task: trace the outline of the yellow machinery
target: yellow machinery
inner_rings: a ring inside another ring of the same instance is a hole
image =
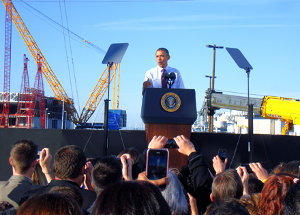
[[[282,135],[286,135],[287,131],[292,129],[294,124],[300,125],[300,101],[295,99],[279,97],[271,96],[266,96],[262,98],[249,98],[250,102],[253,106],[253,113],[259,114],[263,117],[269,119],[279,119],[285,123],[285,124],[282,130]],[[223,108],[227,109],[243,111],[248,111],[248,101],[247,97],[231,95],[228,95],[218,92],[219,93],[207,91],[206,100],[204,106],[200,112],[204,114],[206,109],[210,108],[215,109]]]
[[[60,101],[65,103],[65,106],[69,116],[71,116],[71,119],[74,124],[80,124],[88,121],[88,120],[95,111],[103,96],[108,86],[108,82],[111,82],[114,78],[114,90],[115,88],[115,82],[116,76],[118,77],[117,98],[117,110],[119,107],[119,64],[115,64],[112,66],[111,77],[108,81],[108,67],[104,70],[93,91],[84,107],[80,116],[75,108],[72,100],[70,99],[55,75],[38,46],[26,26],[13,4],[11,0],[2,0],[5,7],[9,3],[12,9],[8,12],[15,25],[22,37],[30,52],[37,63],[38,63],[38,54],[41,58],[42,66],[42,73],[44,77],[48,83],[54,94],[56,98]],[[115,97],[115,91],[113,97],[113,107],[114,109]],[[114,74],[118,72],[118,75]]]
[[[263,100],[262,106],[261,109],[261,114],[264,118],[273,119],[279,119],[284,122],[285,122],[285,124],[282,130],[282,135],[285,135],[288,129],[290,130],[292,129],[294,124],[300,125],[300,101],[295,99],[279,97],[267,96],[265,96]]]

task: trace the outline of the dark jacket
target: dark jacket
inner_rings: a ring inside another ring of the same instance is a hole
[[[70,187],[79,191],[83,200],[83,203],[81,208],[84,210],[89,208],[93,203],[96,199],[97,196],[95,192],[81,188],[75,183],[71,181],[65,180],[52,180],[48,185],[35,190],[30,191],[25,193],[23,200],[25,200],[30,197],[37,195],[40,195],[45,193],[49,193],[49,191],[53,188],[58,186],[61,187]]]
[[[198,152],[192,152],[188,157],[188,164],[182,168],[178,176],[178,177],[186,191],[196,198],[199,214],[202,214],[206,211],[206,207],[211,203],[210,199],[211,187],[213,180],[209,172],[208,167],[204,160],[204,158],[202,154]]]

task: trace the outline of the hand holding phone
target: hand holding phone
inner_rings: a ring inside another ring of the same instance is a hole
[[[148,149],[147,154],[146,170],[146,174],[147,178],[151,180],[155,180],[167,177],[168,176],[169,154],[168,150],[166,149]]]

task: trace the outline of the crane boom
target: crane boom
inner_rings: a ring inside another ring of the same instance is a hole
[[[102,74],[99,79],[84,107],[81,114],[79,119],[79,123],[85,122],[89,121],[88,120],[92,115],[95,111],[98,105],[107,89],[108,85],[108,78],[109,74],[108,67],[107,67]],[[111,69],[113,70],[113,72],[110,78],[109,82],[111,82],[115,77],[116,70],[119,68],[119,64],[114,64]]]
[[[285,124],[282,130],[282,135],[286,134],[287,130],[291,130],[294,124],[300,125],[300,101],[295,99],[287,98],[272,96],[266,96],[262,98],[250,98],[250,104],[253,104],[253,112],[259,114],[263,117],[269,119],[279,119],[285,123]],[[247,111],[248,109],[247,97],[228,95],[220,93],[211,92],[207,92],[204,108],[210,108],[217,109],[222,108],[234,110]]]
[[[44,77],[48,83],[55,96],[58,100],[63,101],[67,104],[65,104],[67,110],[71,117],[71,119],[75,124],[78,120],[78,114],[75,108],[73,103],[65,91],[55,75],[38,46],[34,39],[30,33],[22,19],[13,4],[11,0],[2,0],[3,3],[6,9],[7,5],[8,5],[12,8],[9,12],[9,14],[19,32],[33,57],[37,64],[39,62],[38,55],[41,57],[42,69],[42,73]]]

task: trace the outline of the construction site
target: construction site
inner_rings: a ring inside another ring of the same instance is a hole
[[[99,65],[86,66],[92,62],[80,58],[86,64],[81,72],[81,79],[87,78],[87,82],[80,81],[81,90],[89,91],[87,100],[83,95],[84,102],[81,109],[77,103],[76,93],[70,91],[65,79],[61,81],[68,72],[62,65],[64,60],[56,50],[64,51],[61,44],[47,42],[49,38],[56,40],[53,32],[49,31],[34,22],[39,21],[36,17],[25,23],[24,15],[17,11],[15,4],[24,5],[28,10],[31,6],[25,1],[2,0],[5,14],[5,28],[0,30],[5,37],[4,44],[4,68],[1,72],[1,80],[3,84],[0,89],[0,149],[2,179],[6,179],[10,174],[11,169],[8,163],[9,154],[11,145],[21,139],[29,139],[38,144],[40,148],[49,147],[53,153],[62,146],[72,144],[80,146],[88,157],[94,158],[118,153],[126,148],[135,147],[140,154],[147,148],[148,142],[144,123],[141,129],[124,130],[127,124],[127,112],[121,108],[120,101],[120,63],[106,64],[104,70],[95,72],[96,76],[91,75],[91,67],[99,69]],[[299,142],[300,106],[300,101],[287,97],[262,95],[259,99],[243,96],[232,96],[221,90],[217,90],[214,85],[214,68],[212,76],[205,76],[210,78],[210,86],[207,90],[207,84],[200,83],[200,71],[210,71],[211,65],[205,57],[210,54],[204,51],[192,61],[192,56],[186,53],[186,48],[199,50],[192,38],[193,33],[188,32],[188,40],[193,44],[188,44],[179,33],[175,35],[172,30],[172,35],[176,40],[173,46],[183,47],[185,53],[178,58],[176,64],[181,64],[185,70],[187,87],[201,91],[197,96],[204,94],[197,102],[198,112],[198,118],[193,127],[190,140],[194,143],[196,150],[202,152],[206,160],[211,161],[219,149],[227,149],[229,159],[234,166],[251,161],[260,162],[267,168],[271,168],[280,162],[299,159]],[[160,31],[165,28],[160,26],[159,31],[149,32],[147,27],[144,35],[139,32],[131,32],[127,38],[121,34],[121,38],[135,43],[136,50],[132,52],[131,60],[127,74],[127,89],[126,109],[134,116],[140,119],[141,95],[142,71],[152,63],[147,64],[153,57],[153,46],[160,45],[163,40]],[[251,160],[249,157],[249,123],[251,117],[269,122],[261,125],[265,127],[268,133],[252,134]],[[238,82],[242,82],[235,73],[220,72],[217,79],[226,84],[231,88],[241,88]],[[110,126],[108,135],[104,131],[105,119],[96,121],[91,120],[97,109],[103,109],[99,103],[105,101]],[[58,26],[66,34],[70,34],[87,47],[105,53],[101,48],[63,26]],[[259,77],[259,82],[256,86],[260,90],[260,86],[269,82],[273,84],[271,93],[281,86],[277,81],[271,81],[276,74],[260,74],[268,77]],[[82,18],[81,13],[86,5],[86,1],[81,1],[78,11],[74,12],[73,21],[82,29],[81,33],[87,31],[84,27],[90,20],[85,20],[83,26],[78,24]],[[12,53],[12,46],[16,37],[12,38],[13,28],[25,47],[22,51]],[[242,120],[233,118],[233,114],[222,116],[216,113],[221,109],[242,111]],[[24,62],[18,61],[22,68],[18,76],[11,69],[14,65],[11,60],[13,55],[18,55]],[[102,30],[95,33],[95,37],[100,37],[104,44],[109,44],[114,40],[122,40],[108,33],[106,41]],[[221,33],[210,32],[204,40],[206,31],[200,33],[196,40],[212,41],[212,35],[226,35],[225,31]],[[293,84],[290,75],[282,75],[281,83],[285,83],[283,88]],[[55,67],[49,53],[51,48],[56,45],[54,52],[59,62]],[[232,59],[226,59],[225,54],[218,59],[224,60],[224,67],[231,64]],[[247,36],[251,35],[255,43],[259,40],[254,33],[250,33],[243,28]],[[236,42],[233,36],[244,38],[239,34],[233,34],[227,37],[232,41]],[[204,69],[198,69],[196,63],[201,58]],[[104,28],[115,23],[108,19],[107,23],[99,26]],[[50,22],[57,24],[35,9],[31,8]],[[34,83],[30,84],[29,79],[30,74],[34,74]],[[122,28],[127,22],[118,22],[117,28]],[[141,47],[145,47],[152,53],[141,52]],[[94,0],[91,6],[100,14]],[[35,24],[37,29],[30,32],[28,28]],[[37,42],[43,36],[47,37],[42,44]],[[151,39],[145,40],[139,39],[148,34]],[[155,17],[154,22],[155,27],[161,21]],[[273,64],[264,62],[270,71]],[[108,93],[111,85],[111,98],[106,97]],[[138,19],[132,22],[137,23],[144,20]],[[157,42],[149,45],[153,38]],[[145,60],[141,61],[141,55],[145,55]],[[247,40],[247,48],[252,44]],[[44,4],[42,0],[35,5]],[[217,48],[214,44],[208,48]],[[234,69],[226,67],[224,71]],[[46,12],[48,5],[43,5]],[[45,88],[49,88],[46,95],[45,94]],[[298,130],[293,127],[298,124]],[[125,2],[126,9],[130,8]],[[187,1],[183,1],[182,8]],[[100,57],[93,61],[100,61]],[[272,32],[272,37],[277,35]],[[256,51],[253,55],[260,54]],[[285,63],[285,68],[290,65]],[[107,10],[103,6],[102,11]],[[32,59],[29,64],[28,58]],[[88,89],[91,84],[92,90]],[[148,23],[149,19],[143,21]],[[207,64],[209,69],[205,68]]]
[[[48,63],[26,26],[11,0],[1,0],[6,9],[5,22],[5,37],[4,72],[3,91],[0,95],[0,108],[1,118],[0,127],[5,128],[25,128],[29,129],[34,128],[46,129],[50,128],[59,129],[88,128],[94,128],[99,129],[103,128],[103,123],[87,123],[97,108],[111,82],[113,83],[113,99],[112,109],[108,110],[109,120],[112,129],[119,129],[126,126],[126,110],[119,110],[119,80],[120,64],[108,65],[101,75],[97,83],[83,108],[81,114],[76,110],[73,99],[69,97]],[[28,72],[28,59],[24,53],[24,66],[21,86],[19,92],[11,92],[11,55],[12,33],[13,22],[18,30],[26,45],[37,65],[37,70],[33,87],[30,86]],[[48,83],[55,97],[45,97],[43,78]],[[95,48],[95,45],[85,40],[83,41]]]

